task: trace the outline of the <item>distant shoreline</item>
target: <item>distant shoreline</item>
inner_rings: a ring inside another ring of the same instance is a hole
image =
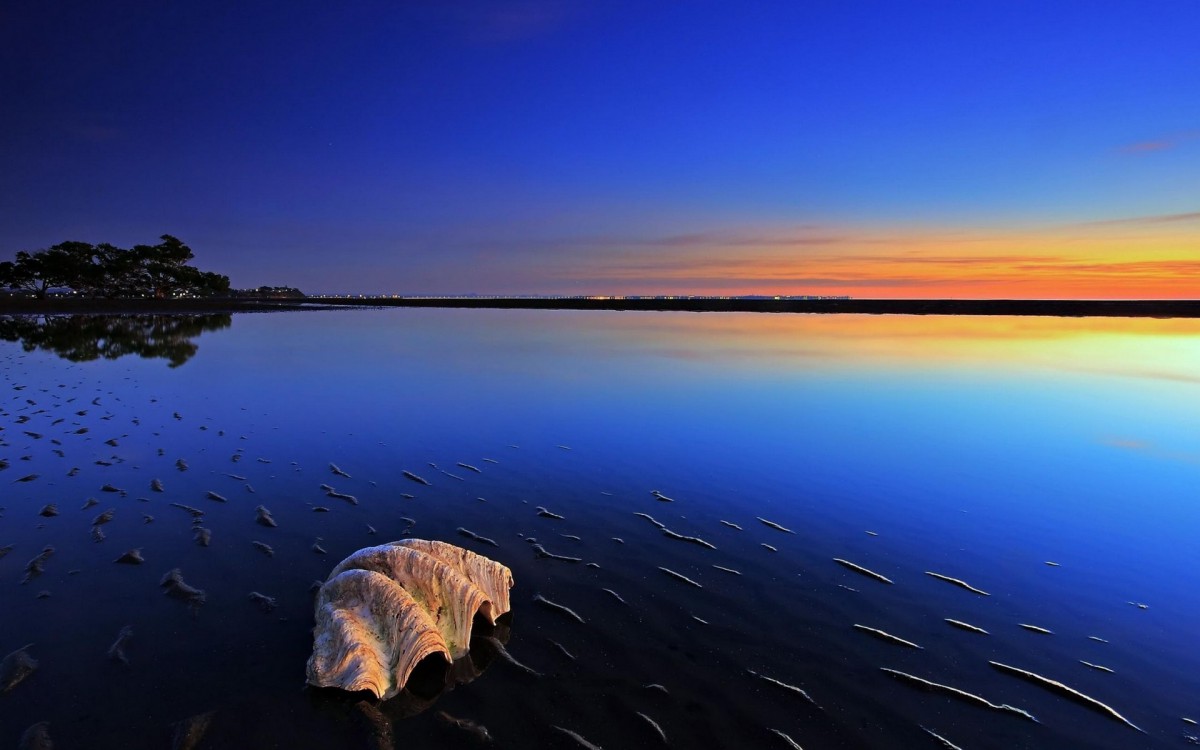
[[[154,314],[262,312],[330,309],[335,305],[327,305],[320,301],[309,301],[302,299],[250,299],[228,298],[162,299],[100,299],[54,298],[45,300],[23,299],[0,299],[0,314]],[[344,307],[345,302],[338,302],[335,307]]]
[[[1200,318],[1200,300],[1025,300],[793,299],[730,299],[702,298],[650,299],[546,298],[418,298],[323,297],[298,299],[188,299],[166,300],[136,299],[52,299],[48,300],[14,299],[0,300],[0,314],[118,314],[127,313],[160,314],[200,312],[259,312],[332,309],[350,307],[400,307],[506,309],[728,312],[844,314],[1100,317]]]

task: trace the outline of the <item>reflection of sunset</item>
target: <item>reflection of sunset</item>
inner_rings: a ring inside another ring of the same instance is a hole
[[[889,368],[920,368],[935,363],[953,362],[968,366],[999,362],[1022,362],[1065,368],[1197,382],[1195,366],[1200,360],[1200,319],[1173,319],[829,315],[783,314],[672,314],[634,315],[602,313],[587,317],[589,340],[601,341],[615,336],[614,347],[659,352],[665,357],[718,361],[733,367],[745,363],[758,368],[773,361],[780,369],[837,367],[838,361],[876,362]],[[1123,363],[1120,373],[1113,370],[1113,362]]]

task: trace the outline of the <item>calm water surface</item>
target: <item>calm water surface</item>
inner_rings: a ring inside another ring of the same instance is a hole
[[[0,549],[0,655],[28,643],[41,667],[0,699],[0,746],[15,747],[25,727],[46,720],[58,748],[166,748],[178,720],[213,711],[201,748],[351,748],[380,746],[351,696],[303,687],[312,629],[310,586],[353,550],[409,535],[458,543],[510,566],[516,580],[507,649],[541,678],[479,655],[480,676],[431,699],[408,695],[383,705],[398,747],[471,747],[475,739],[437,720],[439,710],[486,725],[498,747],[579,747],[557,725],[606,748],[662,746],[643,714],[659,723],[673,747],[789,747],[776,729],[806,748],[945,748],[927,729],[963,748],[1166,748],[1186,746],[1200,719],[1200,543],[1200,325],[1196,321],[1012,319],[395,309],[267,314],[110,326],[59,319],[48,327],[4,320],[0,345]],[[989,665],[993,660],[1052,678],[1115,709],[1144,732]],[[919,687],[883,667],[1021,708],[1038,722]],[[158,580],[173,567],[208,596],[198,613],[162,594]],[[212,545],[194,543],[191,517],[170,502],[201,508]],[[26,563],[48,544],[56,549],[41,575],[22,585]],[[712,544],[715,550],[668,538],[636,512]],[[587,620],[583,625],[533,603],[535,593],[569,606]],[[106,650],[128,624],[127,666],[107,659]],[[583,563],[536,559],[527,538]],[[909,649],[854,628],[858,623],[923,646]],[[276,597],[278,608],[267,614],[247,599],[252,590]],[[887,586],[833,560],[848,560],[891,579]],[[116,513],[95,542],[91,521],[109,507]],[[142,547],[143,566],[114,564],[118,554]],[[278,529],[254,524],[259,503],[273,511]],[[495,549],[457,535],[460,526],[499,542]],[[987,597],[927,575],[926,570],[962,579]],[[358,498],[358,505],[325,496],[323,482]],[[662,565],[703,584],[697,589],[666,576]],[[976,625],[988,635],[951,628],[946,617]],[[427,488],[403,477],[406,469],[431,481]],[[805,690],[811,701],[762,676]],[[565,518],[537,517],[539,505]]]

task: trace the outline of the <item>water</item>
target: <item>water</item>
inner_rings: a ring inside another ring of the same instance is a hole
[[[25,726],[44,719],[59,747],[169,748],[175,721],[213,711],[202,747],[378,747],[351,696],[304,688],[304,665],[311,651],[311,585],[355,549],[410,535],[461,544],[510,566],[516,580],[507,649],[543,678],[498,662],[430,701],[409,696],[384,705],[398,747],[474,746],[471,736],[436,719],[439,711],[484,724],[500,747],[572,747],[561,725],[606,748],[662,746],[638,711],[659,723],[674,747],[787,747],[774,728],[807,748],[939,747],[924,727],[965,748],[1178,747],[1200,718],[1199,600],[1200,323],[1181,320],[1091,320],[390,309],[283,313],[125,323],[97,336],[95,322],[60,320],[34,329],[10,319],[0,326],[0,458],[5,458],[0,543],[0,653],[29,644],[40,669],[0,699],[0,745],[15,746]],[[1113,707],[1145,733],[988,666],[993,660],[1050,677]],[[1040,723],[918,688],[881,670],[885,667],[1022,708]],[[208,599],[195,615],[157,585],[176,566]],[[714,544],[716,551],[668,538],[636,512]],[[201,508],[212,546],[193,543],[191,517],[170,502]],[[41,576],[22,586],[25,563],[46,545],[56,547]],[[107,659],[106,650],[129,624],[128,667]],[[578,611],[586,625],[532,603],[538,593]],[[877,628],[924,646],[916,651],[874,638],[853,625]],[[536,559],[525,536],[585,563]],[[839,566],[844,558],[892,579],[889,586]],[[279,607],[267,614],[247,599],[251,590],[274,596]],[[101,543],[90,536],[94,516],[114,508]],[[983,597],[924,574],[951,575],[991,594]],[[144,566],[111,562],[134,546],[143,548]],[[495,549],[457,535],[460,525],[500,543]],[[259,503],[273,511],[278,529],[254,523]],[[358,498],[358,505],[324,495],[322,482]],[[945,617],[972,623],[990,636],[951,628]],[[662,565],[698,581],[696,589],[666,576]],[[804,689],[815,704],[753,672]],[[429,479],[428,488],[404,478],[405,469]],[[46,503],[58,504],[58,517],[37,515]],[[758,516],[795,531],[789,535],[758,522]],[[271,544],[274,558],[253,548],[254,539]],[[540,518],[537,505],[566,517]]]

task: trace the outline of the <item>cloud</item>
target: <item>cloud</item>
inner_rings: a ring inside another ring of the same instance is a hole
[[[1109,437],[1101,440],[1102,444],[1119,449],[1139,453],[1154,458],[1200,465],[1200,454],[1162,449],[1152,442],[1126,438]],[[1174,380],[1179,378],[1168,378]]]
[[[1013,269],[1020,271],[1038,271],[1062,272],[1074,274],[1099,274],[1123,277],[1142,276],[1146,275],[1171,277],[1188,276],[1200,276],[1200,260],[1181,260],[1166,259],[1162,260],[1132,261],[1092,262],[1066,261],[1050,263],[1041,263],[1033,262],[1018,264]]]
[[[1173,149],[1186,142],[1200,138],[1200,131],[1193,130],[1171,134],[1160,138],[1132,143],[1122,146],[1117,149],[1120,153],[1134,155],[1141,155]]]
[[[671,234],[621,235],[598,235],[548,238],[536,242],[544,246],[590,248],[600,247],[613,248],[657,247],[694,249],[740,247],[782,248],[806,246],[834,245],[854,241],[854,236],[821,231],[811,234],[776,235],[725,230],[727,231],[701,231]],[[818,226],[800,227],[797,231],[821,230]],[[521,241],[528,246],[529,241]]]
[[[1076,226],[1101,226],[1124,225],[1158,225],[1200,221],[1200,211],[1178,213],[1140,216],[1085,222]]]
[[[447,257],[459,265],[440,269],[462,283],[517,292],[621,294],[792,294],[813,293],[896,298],[933,297],[1147,299],[1192,297],[1200,271],[1200,258],[1184,252],[1200,221],[1199,212],[1107,219],[1119,225],[1175,227],[1170,233],[1146,230],[1147,238],[1133,238],[1111,226],[1074,224],[1008,229],[924,228],[918,225],[870,226],[801,223],[775,226],[687,227],[572,234],[526,226],[487,233],[472,227],[465,236],[431,240],[436,246],[455,248]]]
[[[1184,288],[1200,275],[1200,259],[1167,258],[1128,260],[1121,259],[1075,258],[1051,254],[1004,254],[961,257],[943,254],[924,255],[914,252],[900,255],[819,253],[798,255],[769,248],[761,252],[732,253],[682,247],[668,247],[655,251],[628,249],[623,252],[564,257],[543,265],[537,275],[542,282],[552,284],[567,282],[605,291],[645,292],[777,293],[810,290],[816,293],[876,293],[888,296],[941,295],[960,296],[1087,297],[1106,298],[1155,297]]]
[[[1101,440],[1102,444],[1126,450],[1139,451],[1150,450],[1153,446],[1150,442],[1135,439],[1114,437],[1108,437]]]
[[[541,278],[568,280],[627,288],[630,283],[643,288],[669,287],[677,290],[683,282],[687,289],[723,289],[748,293],[753,290],[775,289],[781,285],[796,286],[809,289],[839,289],[844,288],[879,289],[930,288],[962,286],[961,278],[935,278],[911,276],[894,276],[846,273],[835,275],[813,275],[812,270],[779,268],[775,269],[747,268],[741,263],[707,269],[691,266],[656,266],[628,264],[586,271],[578,269],[565,270],[560,273],[544,273]],[[1002,279],[979,279],[974,282],[980,285],[1007,283]]]
[[[1135,143],[1124,146],[1119,149],[1122,153],[1133,154],[1139,154],[1165,150],[1173,148],[1177,145],[1178,141],[1164,140],[1154,140]]]
[[[1067,367],[1063,368],[1072,371],[1098,375],[1179,383],[1190,385],[1200,385],[1200,376],[1189,373],[1185,373],[1162,370],[1149,370],[1132,368]]]
[[[513,2],[492,2],[469,4],[456,8],[470,36],[481,43],[506,43],[523,41],[553,33],[563,26],[575,12],[568,3],[549,0],[525,0]]]
[[[91,143],[101,143],[116,140],[124,136],[124,131],[120,128],[102,125],[90,124],[71,124],[63,127],[67,132],[79,139]]]
[[[652,275],[664,278],[724,278],[742,280],[781,280],[811,283],[868,283],[881,285],[915,283],[961,282],[969,277],[972,281],[1008,280],[1032,273],[1107,275],[1127,277],[1148,275],[1171,277],[1200,275],[1200,259],[1097,260],[1046,254],[1009,254],[970,256],[903,254],[826,254],[795,257],[773,253],[731,256],[668,252],[652,255],[626,252],[591,258],[588,267],[611,278],[633,278]],[[575,266],[563,272],[577,277],[582,269]],[[930,276],[919,273],[921,267],[930,268]],[[909,268],[911,273],[895,273],[898,268]],[[938,278],[938,273],[947,273],[954,278]],[[814,274],[818,268],[826,272]]]
[[[888,255],[878,254],[876,255],[848,255],[838,256],[839,260],[847,262],[910,265],[923,265],[956,267],[1013,266],[1028,263],[1066,263],[1071,261],[1065,257],[1041,255],[998,255],[972,256],[947,256],[910,254]]]

